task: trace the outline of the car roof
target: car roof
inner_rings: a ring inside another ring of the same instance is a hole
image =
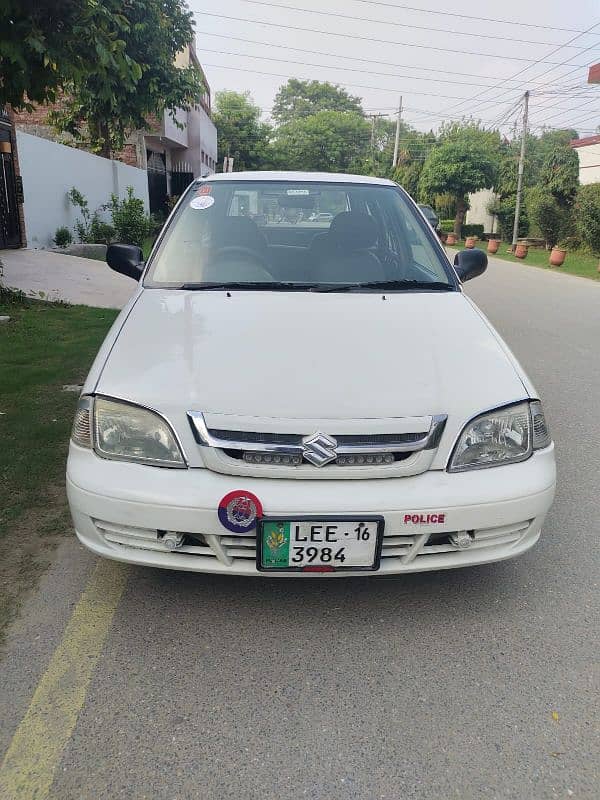
[[[391,180],[369,176],[340,173],[307,172],[283,171],[244,171],[246,172],[216,173],[206,177],[203,181],[250,181],[254,182],[269,181],[311,182],[345,183],[396,186]]]

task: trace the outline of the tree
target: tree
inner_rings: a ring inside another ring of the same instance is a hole
[[[573,209],[579,183],[579,164],[577,155],[565,140],[553,139],[545,149],[545,155],[541,163],[538,184],[530,190],[527,196],[527,204],[532,221],[537,225],[548,246],[553,246],[572,233],[574,224]]]
[[[456,198],[457,208],[454,227],[454,232],[460,237],[465,214],[468,207],[467,194],[493,186],[497,176],[497,165],[500,143],[498,135],[484,130],[474,123],[466,124],[453,124],[442,130],[439,144],[429,154],[424,164],[419,183],[419,191],[427,198],[440,194],[451,194]]]
[[[329,172],[351,172],[363,163],[365,152],[370,142],[370,125],[363,117],[354,112],[320,111],[313,115],[297,119],[275,130],[274,153],[277,164],[283,169],[309,170]]]
[[[576,207],[578,232],[582,240],[589,248],[593,253],[600,256],[600,183],[581,186],[578,191]]]
[[[202,80],[199,70],[192,65],[182,68],[175,66],[176,55],[193,42],[194,26],[192,16],[182,0],[128,0],[127,4],[118,0],[104,0],[100,5],[108,17],[109,36],[129,67],[128,75],[115,67],[113,55],[101,42],[95,42],[94,65],[87,73],[76,75],[65,87],[64,107],[51,115],[51,121],[62,130],[71,133],[77,140],[84,140],[104,156],[110,156],[112,150],[120,149],[129,131],[147,127],[149,116],[161,116],[166,109],[175,121],[176,108],[189,109],[198,99],[202,91]]]
[[[350,95],[342,88],[328,82],[321,82],[316,80],[305,81],[294,78],[290,78],[286,84],[280,87],[276,95],[272,111],[272,116],[277,125],[285,125],[293,121],[324,111],[352,112],[356,114],[363,115],[360,98]]]
[[[120,10],[121,3],[108,4],[85,0],[3,0],[0,31],[0,107],[8,103],[16,109],[33,109],[32,103],[53,102],[66,84],[79,81],[96,69],[101,58],[106,69],[117,75],[125,85],[135,81],[140,67],[126,54],[124,36],[129,23]]]
[[[397,168],[391,172],[390,177],[401,185],[415,200],[419,199],[419,182],[425,159],[427,155],[437,141],[433,133],[421,133],[404,124],[402,124],[400,134],[400,142]]]
[[[269,141],[271,129],[268,124],[260,121],[261,110],[253,102],[248,91],[242,94],[232,91],[223,91],[216,94],[214,106],[213,121],[218,131],[218,158],[221,163],[224,156],[234,157],[234,166],[236,170],[253,169],[262,169],[269,160]]]
[[[564,210],[550,191],[544,186],[529,189],[527,196],[527,208],[532,221],[538,228],[548,247],[554,247],[560,239],[565,226]]]
[[[558,142],[548,150],[541,167],[540,176],[540,182],[543,187],[552,194],[562,208],[566,208],[572,205],[576,195],[579,182],[579,161],[576,152],[566,143]]]

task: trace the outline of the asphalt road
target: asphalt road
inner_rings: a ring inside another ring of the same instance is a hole
[[[539,545],[519,560],[473,569],[380,579],[278,581],[223,578],[131,568],[73,731],[61,756],[48,797],[54,800],[150,799],[155,800],[359,800],[428,798],[600,798],[599,605],[600,527],[598,505],[600,418],[600,284],[494,260],[487,274],[467,287],[519,357],[542,394],[557,447],[559,471],[558,494]],[[95,565],[95,559],[69,540],[10,636],[0,684],[0,753],[9,745]]]

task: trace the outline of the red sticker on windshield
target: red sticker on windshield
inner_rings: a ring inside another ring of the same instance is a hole
[[[200,196],[204,195],[208,195],[211,194],[212,190],[212,186],[207,184],[200,186],[196,192],[196,195]]]

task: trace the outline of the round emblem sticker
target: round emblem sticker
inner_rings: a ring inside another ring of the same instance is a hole
[[[194,209],[201,210],[207,209],[214,205],[215,201],[213,197],[209,195],[201,195],[193,198],[190,203],[190,207]]]
[[[224,496],[218,505],[218,514],[221,524],[230,531],[237,533],[246,533],[255,528],[257,521],[262,515],[262,506],[259,500],[253,493],[242,490],[235,490]]]

